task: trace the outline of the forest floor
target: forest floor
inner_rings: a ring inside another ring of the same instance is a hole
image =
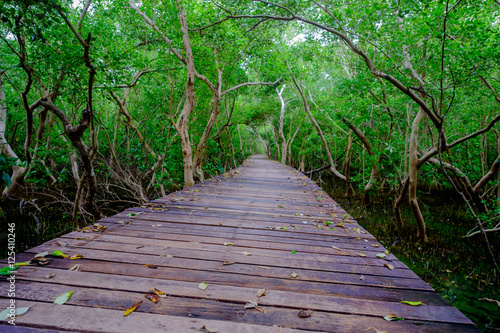
[[[453,200],[455,193],[430,191],[419,194],[427,225],[429,240],[428,244],[423,244],[416,238],[417,228],[412,219],[408,207],[403,207],[403,214],[407,224],[402,228],[397,227],[394,216],[391,198],[376,198],[371,206],[365,207],[358,196],[345,197],[343,188],[330,182],[322,183],[322,188],[365,228],[420,277],[431,285],[441,296],[467,316],[484,332],[492,333],[500,331],[500,307],[495,303],[484,299],[500,300],[499,276],[488,262],[481,238],[462,238],[472,228],[470,219],[460,199]],[[500,248],[500,237],[489,237],[494,250]]]

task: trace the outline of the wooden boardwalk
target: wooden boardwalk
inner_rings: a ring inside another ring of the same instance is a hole
[[[261,156],[253,156],[243,166],[211,180],[100,221],[99,225],[107,227],[104,232],[73,232],[17,255],[17,261],[29,260],[37,253],[59,249],[69,255],[82,254],[85,258],[74,260],[54,258],[45,266],[22,266],[16,273],[16,306],[32,306],[27,313],[16,318],[16,327],[0,321],[0,332],[192,332],[209,331],[221,333],[246,332],[397,332],[478,332],[472,322],[442,299],[429,285],[419,278],[392,254],[383,259],[376,257],[386,249],[310,180],[297,171]],[[0,308],[5,309],[9,303],[7,296],[9,285],[2,276],[0,284]],[[155,304],[143,296],[153,287],[169,295]],[[65,305],[53,305],[54,297],[70,291],[74,292]],[[127,317],[123,316],[124,311],[138,301],[143,301],[142,305]],[[383,317],[392,314],[405,319],[400,321],[386,321]],[[423,302],[419,307],[402,304],[401,300]],[[307,318],[299,317],[299,310],[315,311]],[[245,304],[254,301],[260,308],[245,309]],[[267,295],[258,297],[259,289],[268,289]],[[69,271],[75,264],[79,264],[80,271]],[[199,288],[202,281],[209,286],[204,290]]]

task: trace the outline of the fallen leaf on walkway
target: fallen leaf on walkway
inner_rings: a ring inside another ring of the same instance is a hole
[[[301,213],[297,213],[294,215],[299,216],[303,216],[303,214]]]
[[[151,269],[158,269],[158,266],[157,265],[149,264],[145,264],[144,266]]]
[[[392,264],[384,263],[384,266],[391,270],[394,270],[394,266]]]
[[[202,283],[199,283],[198,288],[202,290],[206,290],[208,286],[208,284],[204,282],[200,282]]]
[[[75,265],[70,268],[69,267],[69,271],[80,271],[80,266],[81,265],[77,264]]]
[[[271,268],[263,266],[258,266],[263,269],[270,270]]]
[[[225,261],[224,260],[223,265],[231,265],[236,263],[232,261],[231,261]]]
[[[157,295],[158,297],[165,298],[167,297],[167,295],[161,291],[156,288],[151,288],[150,291],[151,292]]]
[[[11,318],[16,317],[22,315],[27,312],[30,308],[31,307],[24,307],[20,308],[10,309],[8,308],[0,312],[0,321],[8,319],[13,319]],[[12,309],[13,313],[11,311]]]
[[[375,256],[378,258],[385,258],[386,256],[386,254],[384,253],[379,253]]]
[[[49,279],[56,276],[56,273],[52,273],[54,272],[51,273],[46,275],[45,278],[48,279]]]
[[[200,331],[207,333],[216,333],[219,331],[215,328],[209,327],[205,325],[204,326],[200,328]]]
[[[248,256],[249,256],[251,255],[252,254],[246,251],[243,251],[242,254]]]
[[[67,242],[59,241],[57,241],[57,243],[59,246],[66,247],[67,246]]]
[[[356,254],[361,257],[366,257],[366,254],[365,254],[361,252]]]
[[[379,245],[377,244],[372,244],[372,247],[379,247]]]
[[[143,301],[140,301],[136,303],[130,307],[124,312],[123,316],[127,316],[133,312],[140,307]]]
[[[495,304],[500,308],[500,301],[488,298],[482,298],[478,300],[482,301],[486,301],[491,302]]]
[[[292,279],[293,278],[297,278],[298,276],[298,274],[294,272],[291,274]]]
[[[127,217],[135,217],[136,215],[136,213],[130,213],[125,216]]]
[[[259,289],[257,296],[257,297],[261,298],[259,297],[266,296],[268,294],[268,290],[264,288],[265,289]]]
[[[309,311],[301,309],[298,314],[299,317],[302,318],[307,318],[311,316],[314,311],[315,310]]]
[[[159,296],[154,293],[146,293],[145,296],[145,298],[153,302],[154,303],[158,303],[159,301]]]
[[[297,252],[294,250],[292,250],[291,253],[294,254]]]
[[[389,314],[389,315],[383,317],[385,320],[390,321],[394,321],[403,320],[405,319],[397,316],[398,315],[393,314]]]
[[[35,257],[29,261],[29,264],[36,264],[42,266],[44,266],[51,262],[51,260],[47,258],[43,257]]]
[[[253,301],[250,302],[246,304],[245,304],[244,308],[247,309],[251,309],[255,308],[258,311],[262,313],[266,312],[262,308],[258,306],[257,302]]]
[[[364,280],[365,278],[362,274],[359,278],[359,280]]]
[[[401,301],[401,303],[413,306],[418,306],[422,304],[422,302],[420,301],[403,301],[405,300]]]
[[[55,250],[52,252],[52,256],[67,258],[68,258],[68,255],[65,254],[59,250]]]
[[[287,231],[288,229],[286,227],[282,227],[283,230]]]
[[[234,244],[230,242],[226,242],[222,244],[225,246],[231,246]]]
[[[81,254],[76,254],[74,255],[70,257],[69,256],[69,260],[72,260],[81,259],[85,256]]]
[[[344,223],[339,223],[334,226],[345,228],[346,227],[342,224]]]
[[[339,251],[343,251],[341,249],[335,246],[330,246],[334,249]]]
[[[35,258],[44,257],[50,254],[47,252],[40,252],[42,253],[38,253],[33,257]]]
[[[300,227],[294,226],[293,227],[298,230],[299,228]]]
[[[389,333],[386,331],[380,331],[374,327],[367,327],[369,328],[365,329],[365,332],[367,332],[371,330],[371,329],[375,330],[376,333]]]
[[[70,292],[59,295],[56,299],[55,297],[54,303],[57,304],[61,305],[67,302],[72,294],[73,292],[74,291],[70,291]]]

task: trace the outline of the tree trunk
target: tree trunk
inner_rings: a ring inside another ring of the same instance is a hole
[[[7,109],[5,93],[4,94],[2,77],[5,72],[0,72],[0,152],[4,155],[15,159],[14,165],[12,165],[12,171],[11,182],[10,186],[6,186],[1,196],[2,199],[14,195],[18,190],[19,186],[22,182],[27,171],[27,168],[25,167],[18,166],[20,160],[13,150],[5,137],[5,133],[7,125]]]
[[[345,168],[344,172],[346,179],[345,184],[346,182],[346,191],[345,196],[347,197],[351,195],[352,193],[352,188],[350,185],[350,174],[351,154],[352,145],[353,141],[352,130],[350,132],[349,130],[348,141],[345,164]]]
[[[418,179],[417,181],[418,165],[418,136],[420,123],[425,114],[426,113],[419,107],[419,111],[413,121],[411,135],[410,139],[409,156],[409,202],[418,227],[417,237],[421,239],[426,243],[428,240],[426,233],[425,221],[419,207],[417,195],[417,187]]]
[[[195,185],[194,178],[192,154],[192,149],[188,129],[189,117],[194,108],[195,100],[195,92],[194,88],[195,74],[194,59],[189,36],[185,10],[181,8],[179,12],[179,17],[182,29],[184,49],[186,54],[187,68],[187,80],[185,88],[186,99],[181,113],[177,121],[176,126],[177,131],[179,134],[181,143],[182,151],[184,175],[184,188]]]
[[[308,104],[304,94],[302,90],[296,80],[292,74],[292,78],[295,85],[301,96],[305,110],[316,129],[320,137],[328,157],[330,164],[330,168],[334,175],[341,179],[345,181],[346,177],[339,172],[336,168],[331,154],[327,143],[325,139],[322,131],[311,112]]]
[[[283,130],[284,117],[285,111],[285,103],[283,99],[283,92],[286,86],[286,84],[284,84],[281,89],[281,90],[276,89],[281,105],[280,113],[279,126],[279,137],[281,141],[281,164],[285,164],[286,160],[287,150],[287,145]]]

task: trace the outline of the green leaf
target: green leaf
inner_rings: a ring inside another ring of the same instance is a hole
[[[73,292],[74,291],[69,291],[71,292],[65,293],[63,294],[58,296],[54,301],[55,304],[59,304],[61,305],[67,302],[72,294]]]
[[[69,256],[65,254],[62,251],[58,250],[54,250],[52,253],[52,256],[67,258]]]
[[[4,171],[3,170],[2,177],[2,178],[7,187],[10,187],[11,183],[11,178],[9,174]]]
[[[19,267],[15,266],[13,267],[7,266],[5,267],[0,268],[0,273],[3,272],[7,272],[15,270]]]
[[[401,301],[401,303],[406,304],[413,306],[418,306],[422,304],[422,302],[420,301],[403,301],[405,300]]]
[[[14,316],[15,317],[22,315],[27,312],[30,308],[31,307],[23,307],[21,308],[10,309],[8,308],[6,309],[1,312],[0,313],[0,321],[8,319],[10,319]],[[11,311],[12,309],[13,313]]]
[[[386,256],[386,254],[384,253],[379,253],[375,256],[378,258],[385,258]]]
[[[294,250],[292,250],[291,253],[294,254],[297,252]]]

